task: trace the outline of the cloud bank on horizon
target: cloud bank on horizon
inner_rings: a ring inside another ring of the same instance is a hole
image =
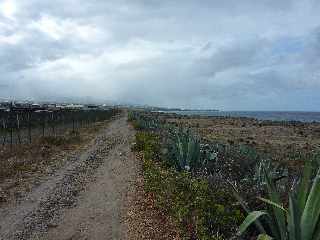
[[[67,97],[89,97],[94,100],[176,107],[211,108],[239,110],[320,110],[320,0],[243,0],[240,5],[238,0],[213,1],[209,0],[198,1],[192,0],[95,0],[91,1],[79,0],[0,0],[0,97],[9,97],[40,99],[63,99]]]

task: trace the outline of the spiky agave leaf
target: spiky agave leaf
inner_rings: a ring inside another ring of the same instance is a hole
[[[302,177],[300,182],[297,188],[297,203],[299,207],[301,210],[305,208],[305,206],[309,192],[311,186],[310,181],[311,183],[313,169],[312,167],[312,163],[311,161],[307,161],[305,164]]]
[[[297,197],[295,196],[291,196],[294,194],[289,194],[289,208],[287,216],[288,228],[289,239],[292,240],[302,240],[301,237],[301,228],[300,223],[301,213],[301,209],[300,209],[298,204]]]
[[[238,201],[243,208],[247,213],[249,216],[251,212],[248,207],[244,199],[241,197],[236,188],[231,182],[226,179],[227,180],[225,180],[228,185],[231,186],[232,191],[234,196]],[[254,223],[257,227],[261,233],[266,233],[266,232],[262,224],[257,217],[255,221],[254,222]]]
[[[275,207],[285,212],[286,214],[287,212],[287,211],[281,204],[271,201],[271,200],[260,197],[257,198],[264,202],[272,206],[273,207]]]
[[[314,180],[309,194],[307,199],[306,204],[301,217],[301,238],[304,240],[313,240],[313,234],[317,231],[316,226],[318,225],[320,212],[320,169],[318,169],[318,171]]]
[[[240,224],[238,235],[240,235],[244,233],[246,231],[248,227],[257,221],[260,217],[264,215],[268,215],[268,213],[264,211],[253,211],[249,213],[249,214],[245,219],[241,225]]]
[[[193,136],[189,136],[189,147],[188,160],[188,164],[194,169],[200,167],[200,144],[197,139]]]
[[[282,210],[277,207],[273,206],[272,208],[274,215],[274,219],[277,225],[276,229],[272,227],[274,236],[278,239],[285,240],[287,239],[286,220],[286,213]],[[274,183],[270,178],[269,174],[268,174],[267,170],[264,170],[264,172],[267,184],[266,184],[270,201],[278,205],[282,205],[281,204],[280,196]]]

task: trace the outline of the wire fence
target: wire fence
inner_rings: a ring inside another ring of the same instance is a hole
[[[117,114],[120,111],[116,109],[100,110],[55,110],[57,111],[41,110],[36,111],[28,110],[16,110],[12,109],[7,111],[0,111],[0,142],[2,146],[18,144],[31,143],[37,139],[37,138],[51,136],[55,137],[64,134],[68,131],[72,131],[74,132],[98,122],[106,120]]]

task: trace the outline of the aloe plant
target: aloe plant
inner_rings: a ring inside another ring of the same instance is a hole
[[[265,211],[254,211],[250,213],[239,228],[239,234],[243,234],[252,223],[260,223],[259,218],[266,217],[266,221],[270,230],[269,234],[262,233],[258,239],[298,240],[316,240],[320,239],[320,167],[316,172],[311,161],[308,161],[305,166],[302,178],[298,184],[293,188],[289,194],[288,200],[289,204],[288,209],[284,208],[279,194],[276,187],[276,183],[270,178],[270,175],[266,169],[264,169],[264,173],[266,181],[266,185],[269,199],[259,198],[271,208]]]

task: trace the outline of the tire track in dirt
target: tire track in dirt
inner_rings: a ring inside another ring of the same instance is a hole
[[[48,179],[32,192],[24,202],[12,209],[5,209],[0,211],[0,239],[122,239],[121,211],[126,191],[130,184],[135,179],[136,169],[134,157],[130,150],[131,143],[134,137],[134,132],[128,125],[125,116],[112,121],[98,137],[87,151]]]

